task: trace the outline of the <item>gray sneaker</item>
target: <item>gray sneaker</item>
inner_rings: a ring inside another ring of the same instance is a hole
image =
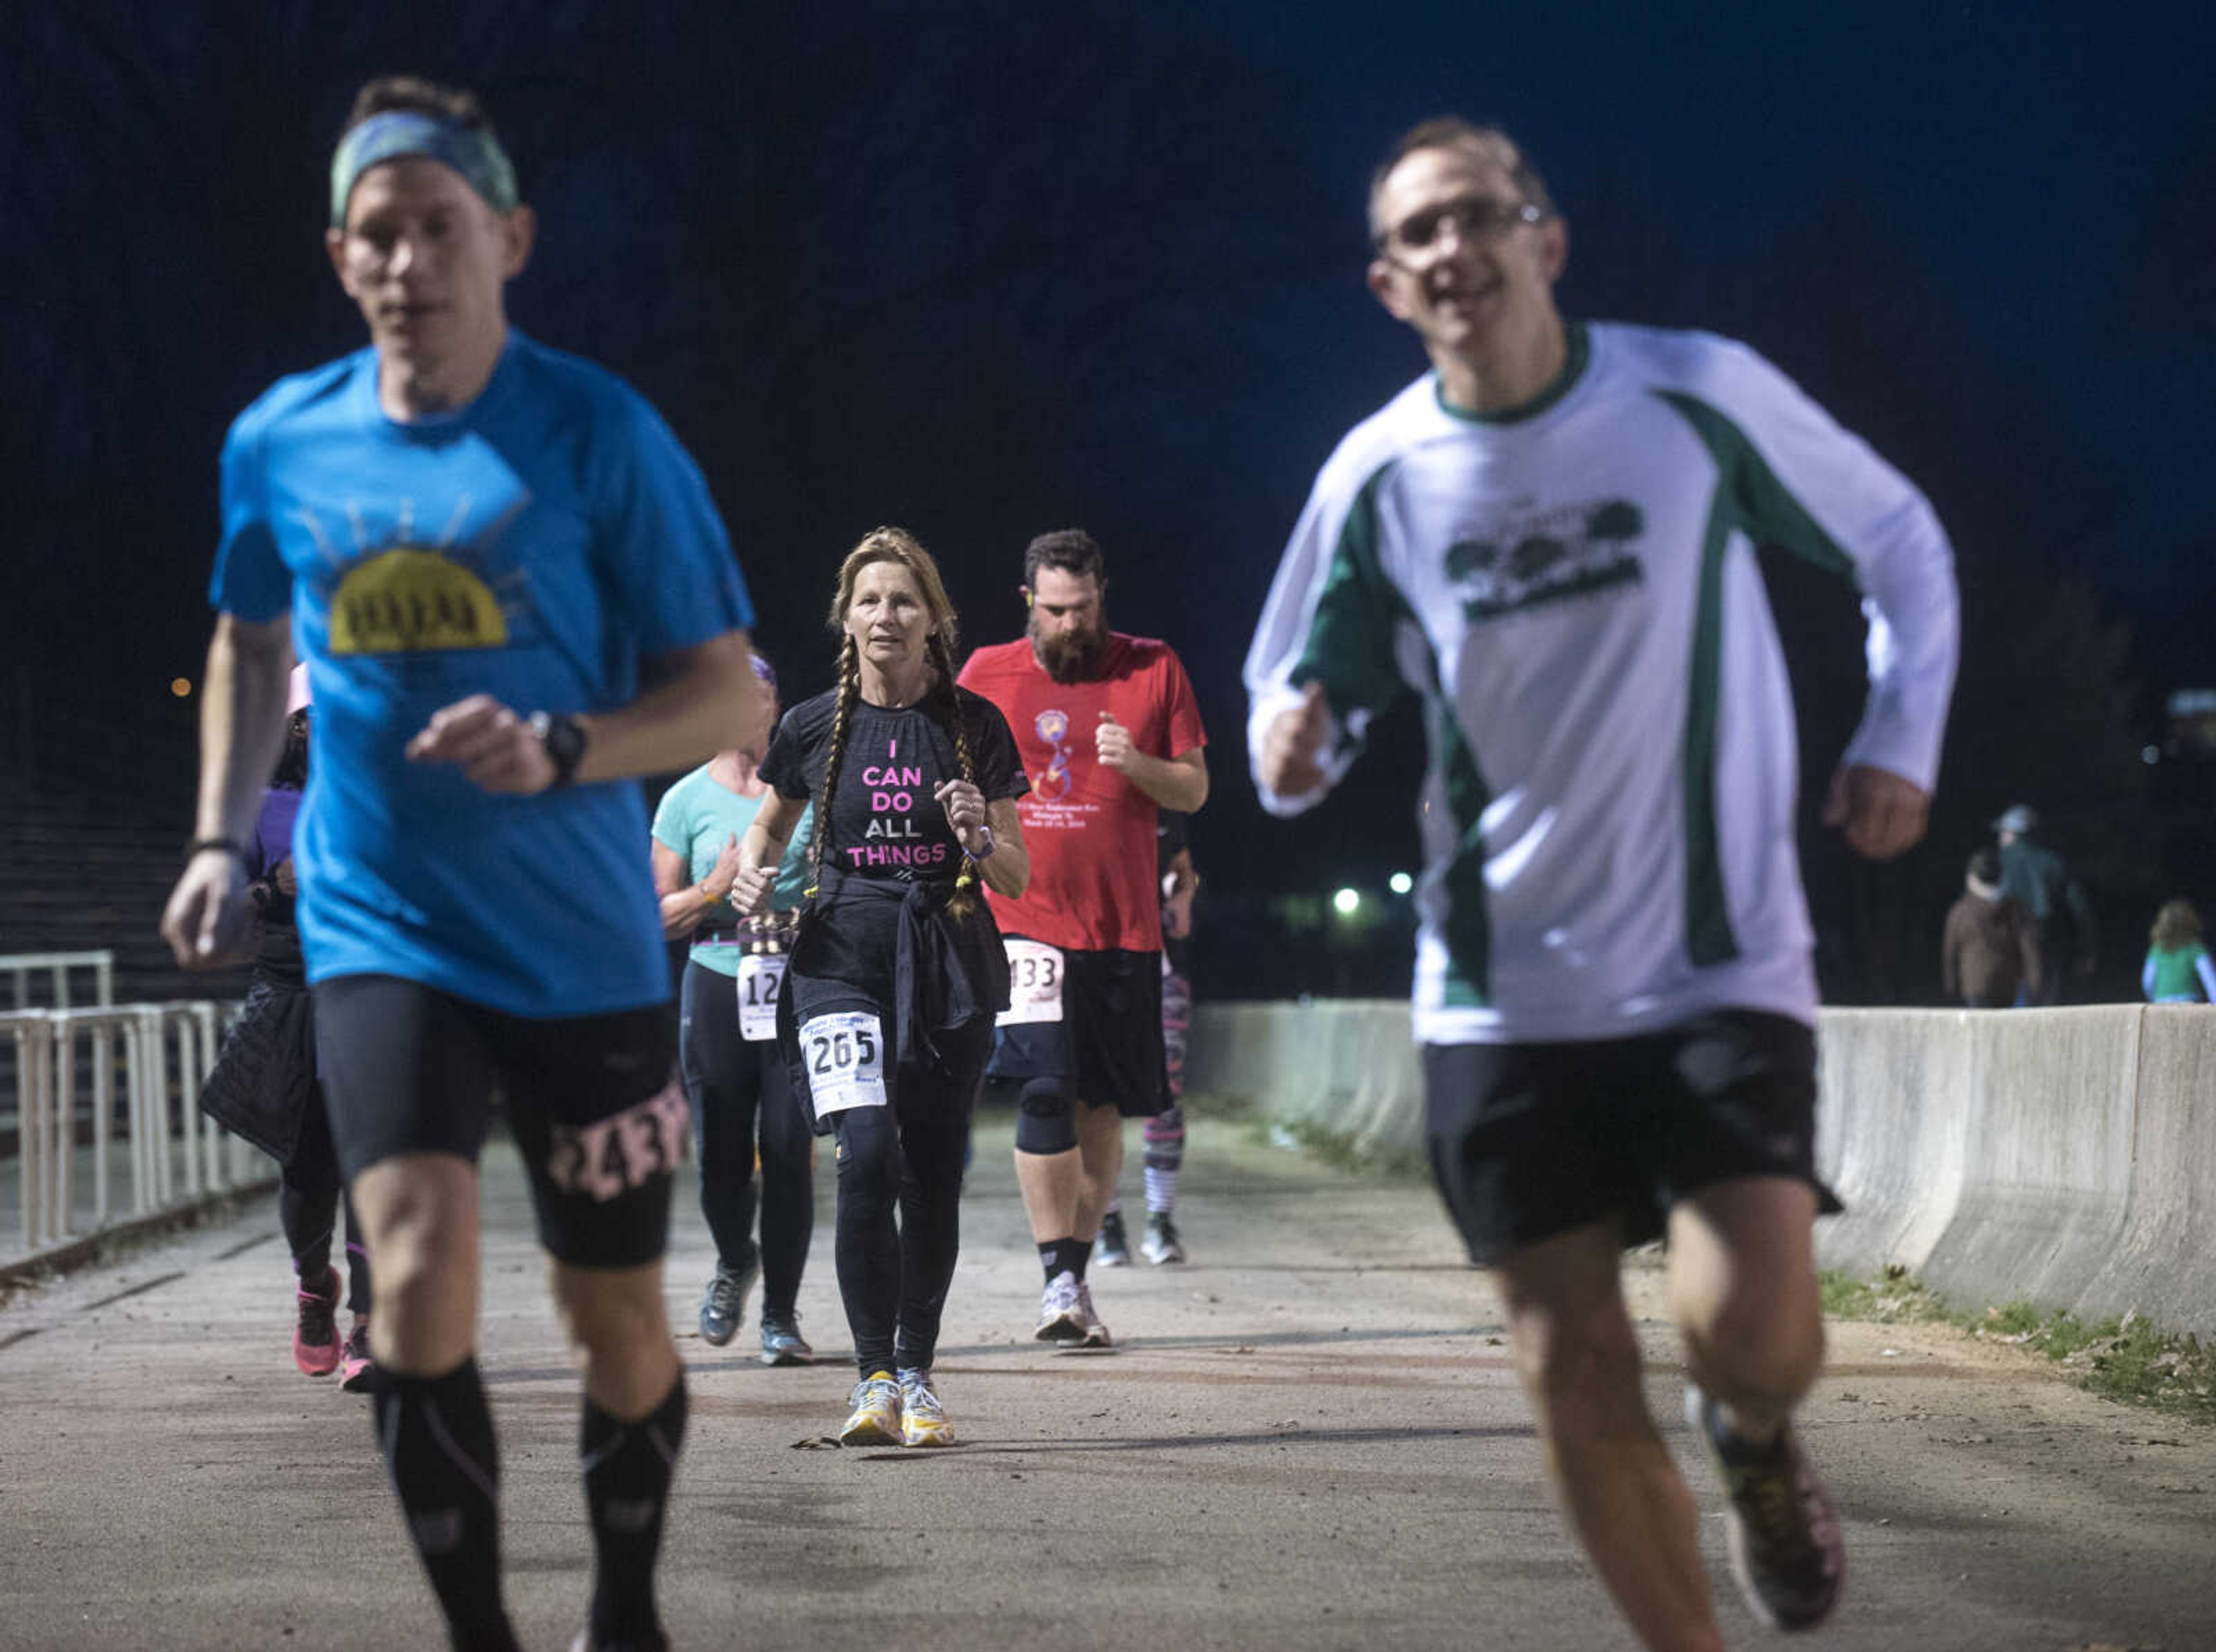
[[[1702,1440],[1729,1496],[1727,1548],[1734,1577],[1753,1615],[1774,1630],[1799,1631],[1815,1627],[1831,1615],[1842,1592],[1844,1569],[1844,1544],[1835,1508],[1788,1425],[1772,1443],[1758,1445],[1736,1435],[1722,1423],[1719,1405],[1696,1385],[1686,1385],[1686,1417]]]
[[[1154,1265],[1179,1264],[1185,1262],[1186,1255],[1171,1213],[1166,1210],[1148,1213],[1141,1247],[1142,1253],[1148,1262]]]
[[[699,1312],[699,1327],[701,1338],[711,1346],[723,1347],[731,1341],[742,1323],[745,1300],[760,1271],[758,1254],[736,1268],[719,1260],[717,1269],[705,1293]]]
[[[1091,1348],[1105,1348],[1111,1346],[1111,1339],[1105,1325],[1102,1323],[1094,1309],[1086,1281],[1078,1280],[1076,1286],[1078,1306],[1083,1323],[1083,1333],[1077,1346]]]
[[[1082,1287],[1074,1273],[1065,1270],[1049,1281],[1043,1294],[1039,1323],[1035,1332],[1036,1340],[1068,1344],[1081,1343],[1086,1337],[1089,1313],[1081,1297]]]
[[[780,1316],[764,1311],[760,1326],[761,1364],[771,1366],[805,1366],[813,1360],[813,1350],[799,1333],[797,1314]]]
[[[1093,1254],[1093,1261],[1095,1265],[1111,1268],[1127,1266],[1130,1261],[1123,1219],[1120,1211],[1111,1211],[1104,1214]]]

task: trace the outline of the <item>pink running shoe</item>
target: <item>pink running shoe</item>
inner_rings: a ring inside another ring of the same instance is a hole
[[[317,1292],[300,1284],[296,1289],[298,1317],[292,1348],[296,1365],[304,1374],[312,1377],[326,1376],[337,1367],[342,1354],[335,1321],[342,1287],[336,1270],[326,1268],[325,1288]]]
[[[357,1314],[344,1343],[339,1369],[341,1388],[348,1391],[366,1391],[376,1370],[369,1348],[369,1316]]]

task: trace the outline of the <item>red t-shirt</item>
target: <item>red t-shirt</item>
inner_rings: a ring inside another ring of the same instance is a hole
[[[1137,750],[1166,760],[1205,745],[1205,735],[1189,679],[1175,653],[1160,642],[1111,632],[1099,677],[1079,683],[1057,684],[1039,664],[1028,637],[975,650],[959,675],[959,684],[997,704],[1011,725],[1031,790],[1018,802],[1031,867],[1026,895],[1012,900],[988,888],[989,904],[1000,929],[1067,949],[1158,951],[1161,944],[1155,846],[1157,806],[1136,784],[1097,762],[1094,732],[1105,710],[1130,730]]]

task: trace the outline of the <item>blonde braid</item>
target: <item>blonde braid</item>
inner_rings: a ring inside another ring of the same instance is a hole
[[[950,649],[943,634],[935,629],[927,641],[927,654],[938,672],[939,689],[945,697],[947,718],[955,743],[961,780],[976,785],[976,771],[970,741],[967,723],[955,682]],[[950,916],[965,917],[976,906],[979,875],[977,864],[964,853],[963,865],[946,906]]]
[[[821,873],[828,852],[832,800],[842,766],[853,707],[859,697],[859,652],[851,636],[843,643],[840,654],[838,683],[829,751],[826,759],[822,789],[816,803],[812,849],[811,884],[806,894],[812,900],[820,883]]]

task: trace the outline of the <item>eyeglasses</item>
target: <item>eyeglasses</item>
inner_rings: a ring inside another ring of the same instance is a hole
[[[1458,240],[1482,244],[1497,243],[1519,226],[1541,224],[1548,215],[1542,208],[1530,202],[1509,201],[1482,195],[1474,195],[1447,202],[1413,214],[1375,237],[1376,251],[1388,257],[1422,256],[1436,249],[1443,230],[1451,225]]]

